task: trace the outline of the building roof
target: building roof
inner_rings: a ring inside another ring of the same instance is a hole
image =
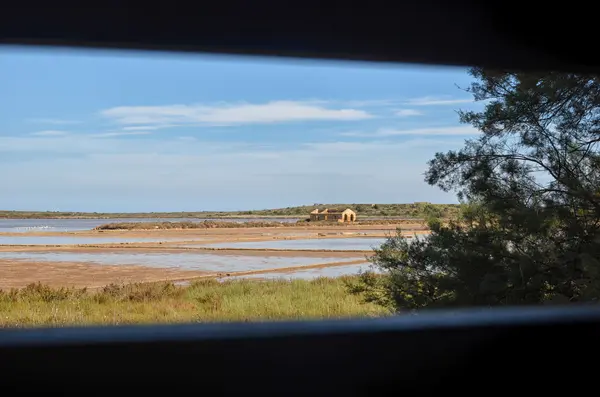
[[[325,208],[321,210],[318,208],[310,212],[313,214],[331,214],[342,213],[346,211],[350,211],[354,212],[350,209],[328,208]]]

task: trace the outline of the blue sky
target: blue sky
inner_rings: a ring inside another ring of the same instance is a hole
[[[299,61],[276,59],[204,56],[152,53],[5,48],[0,48],[0,160],[0,209],[82,211],[175,211],[256,209],[331,202],[380,203],[427,201],[440,203],[457,202],[454,196],[427,185],[423,180],[426,163],[436,152],[457,148],[478,133],[469,126],[459,124],[456,110],[481,108],[461,87],[467,88],[471,80],[465,68],[444,68],[415,65],[385,66],[362,63]]]

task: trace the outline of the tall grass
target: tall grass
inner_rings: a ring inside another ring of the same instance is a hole
[[[82,289],[53,288],[39,284],[34,284],[22,289],[0,292],[0,327],[18,327],[84,325],[102,324],[107,325],[154,323],[277,320],[383,316],[389,313],[386,309],[371,303],[366,303],[361,296],[351,293],[348,286],[354,277],[320,278],[313,280],[274,280],[270,281],[252,280],[238,280],[222,282],[215,280],[200,280],[186,287],[175,286],[171,283],[144,283],[125,285],[109,285],[98,291]]]

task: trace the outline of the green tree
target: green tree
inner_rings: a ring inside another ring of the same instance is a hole
[[[470,124],[481,132],[477,138],[466,141],[462,150],[437,153],[429,163],[426,181],[446,191],[455,191],[463,203],[459,216],[448,224],[434,223],[430,238],[410,243],[399,236],[391,238],[375,253],[372,262],[390,275],[386,290],[399,309],[442,306],[526,304],[548,302],[572,302],[596,300],[600,295],[600,154],[600,80],[597,76],[557,73],[523,73],[473,68],[471,73],[475,79],[469,90],[477,101],[485,101],[485,110],[460,112],[460,121]]]

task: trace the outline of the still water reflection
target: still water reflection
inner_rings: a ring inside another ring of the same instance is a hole
[[[227,280],[248,278],[263,279],[314,279],[320,277],[338,277],[348,275],[355,275],[362,271],[370,270],[380,274],[380,270],[372,269],[368,263],[354,265],[336,266],[299,270],[292,272],[279,273],[275,272],[231,277],[223,278],[220,280]]]
[[[109,223],[150,222],[178,222],[185,221],[189,222],[216,221],[240,222],[257,221],[298,222],[298,218],[231,218],[223,219],[209,218],[205,219],[191,218],[122,218],[118,219],[0,219],[0,232],[20,233],[31,232],[40,232],[47,231],[51,232],[74,231],[91,230],[98,226]]]
[[[178,240],[182,239],[156,238],[136,238],[96,237],[61,236],[32,236],[25,235],[21,236],[0,236],[0,245],[66,245],[89,244],[106,244],[156,242]]]

